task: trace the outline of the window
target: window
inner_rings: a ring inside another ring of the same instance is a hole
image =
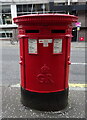
[[[49,8],[47,7],[49,7],[48,4],[23,4],[25,5],[20,4],[22,5],[17,5],[17,16],[29,14],[33,13],[31,14],[38,12],[38,13],[42,13],[46,11],[48,11]]]
[[[31,3],[29,6],[28,4],[28,12],[31,12],[32,7]]]
[[[12,24],[11,14],[2,14],[3,25],[4,24]]]
[[[0,13],[0,24],[12,24],[11,9],[10,5],[2,5],[2,13]]]
[[[17,12],[22,12],[22,5],[17,5]]]
[[[28,5],[23,5],[23,12],[28,12]]]
[[[10,5],[2,5],[2,13],[11,13],[11,10]]]
[[[54,3],[54,6],[60,6],[65,5],[65,3]]]
[[[0,31],[0,38],[11,38],[12,37],[12,33],[13,33],[10,29],[9,31],[7,30],[4,30]]]
[[[32,5],[25,4],[23,5],[17,5],[17,16],[25,15],[30,13],[32,10]]]
[[[17,5],[17,10],[18,14],[20,12],[28,12],[28,5],[26,4],[22,5]]]
[[[43,11],[43,4],[36,4],[35,7],[35,11]]]
[[[78,5],[78,2],[72,2],[71,5]]]
[[[2,18],[2,14],[0,14],[0,24],[3,24]]]

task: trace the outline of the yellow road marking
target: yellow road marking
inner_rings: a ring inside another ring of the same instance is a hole
[[[75,87],[86,88],[87,86],[87,84],[77,84],[69,83],[69,87]]]
[[[83,88],[87,88],[87,84],[79,84],[69,83],[69,87],[76,87]],[[15,84],[17,85],[11,85],[11,87],[20,87],[20,84]]]

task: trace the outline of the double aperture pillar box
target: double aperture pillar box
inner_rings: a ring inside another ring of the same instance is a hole
[[[36,109],[49,111],[50,110],[54,111],[56,110],[60,110],[66,107],[68,103],[68,87],[69,89],[68,82],[69,69],[70,61],[70,46],[72,35],[72,23],[77,21],[77,17],[71,15],[51,14],[31,14],[33,15],[21,16],[14,18],[14,22],[19,25],[18,26],[19,35],[18,35],[20,43],[20,58],[21,76],[21,100],[24,105]]]

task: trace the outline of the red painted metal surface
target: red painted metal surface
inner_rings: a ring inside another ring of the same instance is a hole
[[[38,14],[40,15],[34,14],[36,15],[19,16],[21,17],[14,18],[14,22],[19,25],[18,30],[19,30],[20,48],[20,56],[21,76],[21,86],[25,89],[34,92],[44,93],[55,92],[61,91],[67,88],[68,88],[68,77],[69,73],[70,57],[70,47],[72,34],[72,23],[77,21],[77,17],[71,15],[53,14]],[[62,48],[60,47],[62,50],[62,52],[56,53],[54,53],[54,43],[56,47],[55,39],[62,40]],[[37,49],[36,51],[38,52],[34,53],[29,53],[30,47],[32,47],[29,42],[30,38],[33,42],[33,39],[35,39],[34,44],[37,45],[35,49]],[[47,42],[41,43],[40,42],[41,39],[41,42],[50,40],[50,42],[46,43]]]

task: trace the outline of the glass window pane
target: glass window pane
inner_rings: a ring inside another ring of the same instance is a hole
[[[65,3],[54,3],[54,6],[60,6],[65,5]]]
[[[45,11],[49,11],[49,5],[47,4],[45,4]]]
[[[27,12],[28,10],[27,11],[28,5],[23,5],[23,12]]]
[[[0,24],[3,24],[2,18],[2,14],[0,14]]]
[[[3,25],[4,24],[12,24],[12,21],[11,14],[2,14]]]
[[[2,38],[2,33],[0,33],[0,38]]]
[[[32,8],[32,4],[28,5],[28,12],[29,12],[33,11],[31,10]]]
[[[10,37],[12,37],[12,33],[10,33]]]
[[[43,4],[36,4],[35,7],[35,11],[43,11]]]
[[[0,5],[0,13],[2,13],[2,5]]]
[[[30,11],[35,12],[35,4],[32,5],[32,10]]]
[[[8,38],[12,37],[12,30],[7,31],[9,30],[3,30],[5,31],[0,31],[0,38]]]
[[[5,33],[2,33],[1,37],[4,38],[6,37]]]
[[[22,12],[22,5],[17,5],[17,12]]]
[[[2,13],[11,13],[11,9],[10,5],[2,5]]]

